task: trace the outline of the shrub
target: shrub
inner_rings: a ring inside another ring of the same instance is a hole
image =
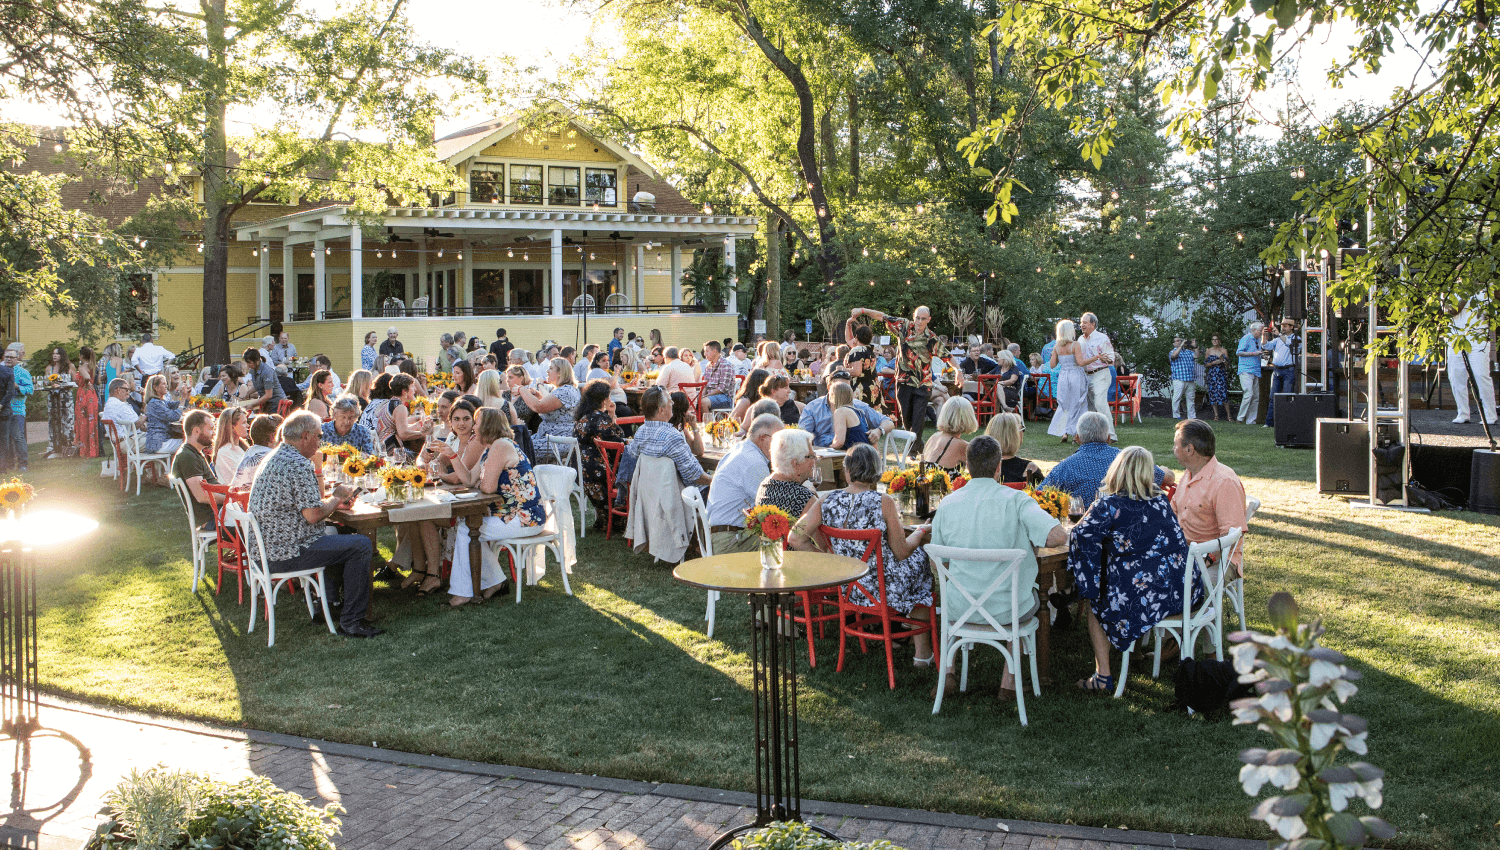
[[[110,818],[98,827],[87,850],[216,850],[220,848],[243,848],[247,850],[281,850],[292,847],[308,850],[333,850],[332,836],[338,831],[340,807],[332,804],[318,809],[296,795],[282,790],[265,777],[254,777],[230,784],[203,775],[155,768],[142,773],[134,771],[106,797]]]
[[[873,842],[847,842],[829,838],[817,832],[808,825],[794,822],[776,822],[758,830],[750,832],[732,844],[733,850],[902,850],[888,841],[880,840]]]

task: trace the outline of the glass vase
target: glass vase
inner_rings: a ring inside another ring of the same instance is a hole
[[[389,500],[397,502],[403,502],[407,501],[407,495],[408,485],[403,482],[392,482],[388,488],[388,496]]]
[[[778,570],[782,569],[784,552],[780,541],[762,538],[759,544],[759,552],[760,562],[763,570]]]

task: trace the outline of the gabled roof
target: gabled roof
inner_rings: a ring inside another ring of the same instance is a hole
[[[475,156],[489,147],[523,129],[521,113],[511,113],[456,132],[437,140],[435,146],[437,157],[450,164],[456,164]],[[570,110],[554,104],[546,109],[554,115],[565,119],[591,141],[605,149],[636,169],[655,178],[659,176],[656,170],[633,152],[595,131]]]

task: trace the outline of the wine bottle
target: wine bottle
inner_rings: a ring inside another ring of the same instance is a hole
[[[918,465],[918,483],[915,490],[915,508],[917,517],[925,521],[930,518],[928,489],[925,480],[928,464],[924,461],[920,461]]]

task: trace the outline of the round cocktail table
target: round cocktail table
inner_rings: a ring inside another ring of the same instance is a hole
[[[847,584],[866,575],[871,567],[857,559],[815,552],[786,551],[781,570],[762,570],[758,552],[724,554],[684,562],[673,571],[676,581],[715,592],[748,594],[750,600],[755,728],[757,815],[753,823],[727,832],[712,843],[710,850],[725,847],[737,836],[776,821],[801,821],[796,681],[795,594]],[[830,838],[838,837],[814,826]]]

